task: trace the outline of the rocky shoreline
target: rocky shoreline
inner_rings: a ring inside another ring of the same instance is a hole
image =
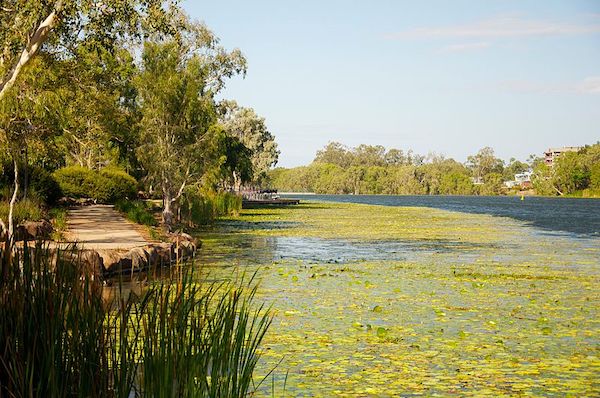
[[[41,245],[48,248],[53,254],[51,263],[56,264],[59,256],[63,260],[73,261],[99,278],[106,278],[120,274],[132,273],[154,268],[168,266],[188,260],[194,256],[201,243],[190,235],[182,232],[167,234],[166,241],[147,244],[130,248],[86,248],[85,242],[56,242],[51,240],[53,225],[47,219],[38,221],[28,221],[15,227],[15,239],[18,247]],[[3,241],[7,236],[0,236]]]

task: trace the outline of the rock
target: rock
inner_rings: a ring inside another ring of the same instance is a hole
[[[49,221],[45,220],[39,221],[26,221],[23,226],[28,235],[28,239],[48,239],[53,231],[53,226]]]
[[[85,266],[88,272],[90,272],[96,277],[101,277],[104,272],[103,260],[101,256],[99,255],[97,251],[93,250],[85,250],[80,254],[81,265]]]
[[[172,244],[168,243],[161,243],[155,245],[157,252],[159,261],[156,265],[163,266],[170,265],[175,258],[175,254],[173,250]]]
[[[77,206],[88,206],[96,204],[97,201],[95,199],[89,198],[76,198],[78,199],[73,199],[74,203],[73,204]]]
[[[172,243],[174,253],[175,255],[175,259],[182,261],[194,256],[196,249],[196,245],[192,242],[185,240],[183,240],[178,243]]]
[[[57,202],[57,204],[61,206],[68,207],[75,205],[75,199],[68,197],[61,197]]]
[[[132,249],[123,255],[122,260],[131,261],[131,268],[133,269],[140,270],[148,267],[149,263],[149,255],[145,248],[141,247],[137,247]]]
[[[70,263],[95,278],[101,278],[104,272],[102,257],[94,250],[78,250],[67,249],[63,250],[52,250],[51,265],[53,270],[57,265],[65,262]]]
[[[197,247],[196,239],[190,235],[182,232],[180,232],[169,235],[169,240],[173,246],[173,251],[175,258],[181,261],[189,258],[194,256],[198,246]]]
[[[100,249],[95,252],[102,258],[103,270],[107,273],[113,273],[118,272],[124,269],[129,269],[131,266],[131,258],[129,261],[129,268],[123,268],[122,256],[126,252],[122,250],[108,249]]]
[[[176,233],[169,234],[169,241],[172,243],[176,244],[184,241],[191,242],[195,244],[196,244],[196,240],[190,235],[186,233],[180,232]]]
[[[16,225],[14,229],[14,238],[13,236],[14,241],[17,241],[32,240],[32,239],[24,225]]]

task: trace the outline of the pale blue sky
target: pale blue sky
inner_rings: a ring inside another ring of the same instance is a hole
[[[249,70],[245,79],[233,78],[222,95],[254,109],[265,117],[282,150],[279,165],[287,167],[310,163],[317,150],[330,141],[338,141],[351,146],[366,143],[413,150],[418,153],[438,152],[462,161],[483,146],[492,146],[503,159],[513,156],[524,160],[530,153],[540,153],[549,146],[582,145],[600,140],[600,1],[513,1],[509,0],[485,1],[341,1],[192,1],[182,3],[191,16],[206,23],[229,49],[239,47],[248,59]]]

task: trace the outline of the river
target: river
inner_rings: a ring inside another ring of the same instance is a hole
[[[199,268],[211,281],[256,273],[260,285],[257,300],[273,307],[274,321],[267,335],[256,379],[276,367],[259,391],[258,396],[344,397],[557,395],[590,396],[600,390],[600,244],[600,200],[549,198],[413,196],[293,195],[303,200],[300,206],[244,210],[240,216],[225,219],[199,233],[204,245],[197,258]]]
[[[313,201],[327,201],[392,206],[427,207],[460,212],[482,214],[507,217],[526,222],[527,224],[545,231],[571,233],[581,237],[600,237],[600,199],[545,197],[528,196],[523,198],[516,196],[460,196],[390,195],[291,195],[290,197]]]

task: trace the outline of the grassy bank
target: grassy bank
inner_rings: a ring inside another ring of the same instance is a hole
[[[155,217],[154,217],[151,204],[140,200],[120,200],[115,203],[115,209],[124,214],[127,219],[138,224],[148,226],[154,226],[159,225]]]
[[[272,304],[276,315],[265,343],[264,361],[256,371],[263,374],[279,360],[281,372],[288,371],[287,388],[289,395],[346,396],[452,395],[467,396],[591,396],[600,388],[597,377],[600,371],[600,292],[600,246],[597,241],[542,234],[519,222],[500,217],[446,212],[441,210],[326,203],[308,203],[284,209],[243,210],[240,217],[221,221],[218,231],[203,233],[204,245],[200,260],[225,278],[233,271],[227,264],[238,263],[248,270],[258,270],[261,286],[256,295]]]

